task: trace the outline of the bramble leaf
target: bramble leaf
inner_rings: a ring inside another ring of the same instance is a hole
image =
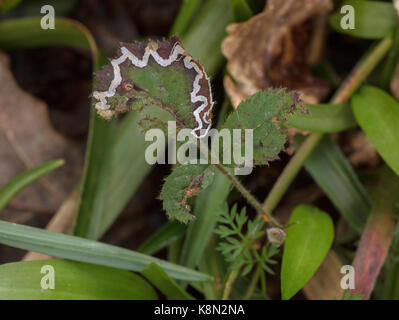
[[[122,43],[115,58],[111,60],[109,64],[95,74],[93,102],[98,114],[104,118],[109,119],[118,113],[134,110],[139,111],[143,116],[139,124],[146,130],[155,127],[165,129],[168,120],[175,121],[178,129],[191,128],[193,135],[199,138],[208,130],[211,124],[213,102],[209,80],[201,64],[193,59],[189,53],[185,50],[177,37],[173,37],[170,41],[156,42],[149,40],[148,44],[137,42],[130,44]]]
[[[241,129],[241,153],[245,155],[245,133],[244,129],[253,129],[253,159],[255,165],[261,165],[266,164],[270,161],[276,159],[278,155],[283,148],[286,141],[286,131],[284,127],[287,115],[306,111],[305,106],[299,98],[297,93],[288,92],[284,89],[270,89],[254,94],[240,104],[234,112],[230,114],[222,127],[232,131],[231,137],[234,133],[233,129]]]
[[[197,195],[211,184],[215,175],[214,168],[206,165],[198,165],[190,164],[188,165],[182,165],[176,168],[166,179],[161,192],[160,198],[163,202],[163,207],[170,218],[174,218],[183,223],[187,223],[195,218],[191,213],[191,209],[188,202],[190,198]]]

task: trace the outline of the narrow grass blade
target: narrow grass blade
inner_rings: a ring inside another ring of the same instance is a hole
[[[179,35],[180,37],[184,35],[187,30],[194,15],[198,10],[201,5],[201,1],[199,0],[184,0],[179,11],[178,15],[175,20],[169,35]]]
[[[340,150],[338,146],[333,142],[329,136],[325,136],[305,162],[305,168],[324,191],[335,206],[354,229],[361,233],[364,228],[371,207],[371,203],[365,190],[351,166],[348,164],[347,160]]]
[[[235,22],[241,22],[245,21],[249,19],[253,16],[253,13],[251,9],[246,0],[230,0],[230,4],[232,8],[233,13]]]
[[[363,86],[352,98],[351,102],[354,114],[360,126],[374,145],[378,152],[394,172],[399,176],[399,150],[398,146],[399,136],[399,102],[390,95],[379,88],[368,86]]]
[[[4,264],[0,266],[0,300],[7,300],[102,300],[157,299],[157,295],[154,289],[141,277],[133,273],[123,270],[83,263],[65,260],[40,260],[38,261],[20,262]],[[47,286],[54,285],[53,289],[43,290],[42,285]],[[54,276],[54,282],[50,279]]]
[[[58,160],[54,160],[35,167],[24,172],[20,174],[4,185],[0,187],[0,211],[20,192],[26,187],[46,174],[56,169],[64,164],[64,160],[60,159]]]
[[[193,300],[194,298],[190,295],[172,279],[156,264],[151,264],[141,271],[141,274],[155,287],[161,292],[170,300]]]
[[[205,281],[210,280],[210,276],[190,269],[130,250],[103,243],[74,236],[52,232],[36,228],[0,221],[0,243],[22,249],[46,254],[67,259],[134,271],[141,271],[148,265],[152,263],[156,263],[170,276],[177,279],[193,281]]]
[[[203,191],[196,200],[196,204],[194,210],[195,220],[189,225],[183,248],[181,259],[181,264],[190,267],[195,267],[200,260],[215,226],[218,211],[224,202],[230,192],[231,184],[229,180],[221,173],[216,171],[213,184]]]
[[[179,222],[175,221],[171,221],[163,226],[148,239],[145,243],[141,245],[138,251],[145,254],[152,255],[165,248],[172,243],[181,237],[186,232],[187,226]]]
[[[91,51],[93,57],[97,58],[97,48],[94,40],[89,31],[80,22],[66,18],[55,18],[56,29],[43,30],[40,25],[41,18],[37,17],[33,17],[31,18],[25,18],[5,20],[0,22],[0,47],[6,49],[23,49],[41,47],[52,47],[67,46],[82,49],[86,49]]]

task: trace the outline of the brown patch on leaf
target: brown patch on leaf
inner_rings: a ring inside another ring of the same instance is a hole
[[[0,185],[5,184],[17,175],[28,169],[53,159],[62,158],[66,161],[64,166],[43,177],[38,181],[28,187],[13,200],[6,210],[1,211],[2,217],[10,221],[17,221],[20,214],[37,211],[54,212],[66,196],[76,185],[80,176],[82,165],[83,155],[78,146],[57,133],[53,128],[50,122],[47,107],[43,102],[21,90],[17,85],[10,71],[8,58],[0,52],[0,110]]]
[[[185,190],[184,188],[184,196],[181,202],[180,202],[182,209],[186,211],[188,214],[191,211],[189,206],[187,203],[188,199],[192,197],[197,195],[202,189],[200,187],[204,177],[204,173],[201,173],[200,175],[193,178],[189,185]]]
[[[230,80],[225,80],[226,89],[234,104],[241,100],[242,96],[248,96],[269,87],[284,87],[299,92],[302,100],[308,103],[316,103],[322,100],[328,93],[328,84],[323,80],[312,76],[306,62],[306,53],[311,37],[311,27],[308,20],[316,16],[325,14],[332,9],[332,0],[288,0],[284,1],[278,0],[270,0],[264,11],[245,22],[237,24],[232,24],[227,27],[228,36],[222,44],[222,51],[228,60],[227,69],[237,84]]]

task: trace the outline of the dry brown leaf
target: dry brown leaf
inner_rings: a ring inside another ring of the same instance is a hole
[[[27,212],[37,210],[45,212],[54,212],[78,182],[81,172],[83,156],[78,145],[66,139],[55,131],[50,122],[46,105],[41,101],[20,89],[10,71],[8,58],[5,54],[0,52],[0,159],[1,163],[0,170],[0,185],[4,184],[21,172],[50,160],[61,158],[65,159],[66,164],[62,167],[47,175],[21,192],[14,200],[15,206],[9,206],[7,210],[2,211],[3,218],[13,221],[18,218],[16,213],[21,214],[17,208],[23,208],[22,212]]]
[[[305,294],[309,300],[331,300],[335,299],[340,300],[344,297],[344,291],[341,287],[340,283],[343,276],[344,275],[340,273],[342,265],[341,262],[333,250],[330,250],[323,262],[309,282],[304,286],[303,290]]]
[[[71,231],[76,214],[78,209],[79,199],[79,191],[73,191],[65,200],[47,225],[46,230],[54,232],[63,233],[67,234]],[[53,257],[48,255],[36,252],[28,252],[22,260],[24,261],[43,260],[50,259]]]
[[[311,32],[309,23],[310,19],[316,16],[325,14],[332,9],[332,0],[269,0],[265,11],[242,23],[228,25],[227,30],[229,36],[222,42],[222,51],[228,60],[227,69],[237,84],[227,77],[225,80],[226,89],[235,107],[242,98],[269,87],[285,87],[300,93],[302,100],[308,103],[316,103],[322,100],[328,92],[328,84],[324,80],[313,77],[308,69],[306,52],[311,36]]]

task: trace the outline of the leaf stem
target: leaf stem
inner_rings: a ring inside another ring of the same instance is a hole
[[[246,199],[257,211],[259,215],[266,216],[268,220],[269,218],[270,224],[281,228],[281,224],[275,219],[264,209],[259,201],[244,187],[236,176],[230,173],[227,169],[227,168],[220,164],[214,164],[214,166],[220,170],[231,182],[236,188]]]
[[[260,277],[261,271],[262,273],[262,268],[260,264],[259,263],[254,274],[252,278],[245,294],[243,298],[243,300],[249,300],[252,296],[254,292],[256,285],[258,282]]]

